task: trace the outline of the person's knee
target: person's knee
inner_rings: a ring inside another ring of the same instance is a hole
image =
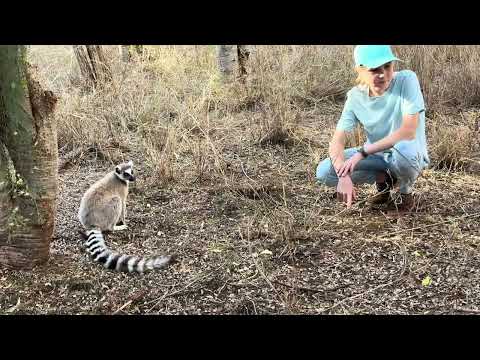
[[[332,173],[332,167],[330,159],[325,159],[318,164],[316,171],[316,180],[320,183],[326,185],[330,185],[331,181]]]
[[[421,171],[421,167],[419,159],[419,155],[415,147],[407,142],[400,142],[393,148],[394,154],[394,161],[393,163],[395,172],[404,176],[411,178],[416,178]]]

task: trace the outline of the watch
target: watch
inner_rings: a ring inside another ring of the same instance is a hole
[[[367,158],[369,155],[366,151],[363,145],[362,147],[358,148],[357,151],[358,152],[362,154],[363,158]]]

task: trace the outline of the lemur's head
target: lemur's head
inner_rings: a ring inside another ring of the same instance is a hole
[[[131,160],[127,162],[117,165],[115,169],[115,173],[118,178],[126,183],[131,182],[136,180],[133,169],[133,163]]]

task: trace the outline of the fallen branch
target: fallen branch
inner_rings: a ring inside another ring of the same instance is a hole
[[[158,304],[166,298],[169,297],[176,295],[188,293],[198,290],[198,288],[192,289],[186,291],[187,287],[188,288],[195,283],[201,280],[207,279],[212,277],[212,273],[214,273],[220,269],[223,265],[220,265],[212,271],[213,272],[203,276],[198,276],[195,278],[189,283],[182,288],[178,290],[174,291],[170,293],[167,292],[162,296],[148,303],[148,304],[154,301],[155,301],[155,304],[146,311],[148,313],[154,309]]]
[[[467,218],[480,216],[480,213],[475,213],[473,214],[467,214],[455,219],[449,219],[439,222],[432,224],[405,229],[404,229],[389,233],[388,235],[394,235],[405,232],[423,229],[432,227],[447,223],[453,221]],[[382,237],[379,238],[385,238],[386,236]]]
[[[476,309],[464,308],[454,308],[455,311],[466,312],[471,313],[480,314],[480,310]]]
[[[277,284],[298,290],[309,292],[317,293],[322,292],[334,292],[340,289],[345,288],[351,286],[351,284],[345,284],[338,286],[334,288],[326,289],[319,289],[307,287],[291,285],[277,280],[273,280],[272,282]]]
[[[320,312],[323,312],[329,311],[331,310],[346,302],[363,296],[367,294],[375,291],[381,288],[389,286],[394,284],[395,283],[405,280],[404,278],[401,278],[394,280],[384,284],[381,284],[373,288],[367,290],[363,292],[346,298],[340,301],[328,308]]]
[[[143,290],[138,292],[137,293],[132,295],[130,300],[125,303],[119,308],[113,312],[113,316],[117,314],[124,309],[129,306],[133,303],[137,301],[144,296],[147,292],[147,290]]]

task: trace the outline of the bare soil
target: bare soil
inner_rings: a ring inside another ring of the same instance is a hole
[[[177,261],[165,269],[141,275],[124,274],[106,270],[86,256],[77,233],[80,226],[76,216],[81,196],[90,184],[112,168],[112,164],[87,154],[59,173],[60,190],[55,234],[48,263],[31,271],[0,270],[0,314],[433,314],[476,313],[480,311],[480,184],[478,175],[427,170],[418,181],[416,189],[423,206],[409,215],[391,216],[380,210],[370,210],[363,200],[375,193],[372,186],[360,187],[360,202],[349,212],[333,198],[333,190],[316,184],[313,178],[314,169],[302,146],[269,145],[252,148],[225,150],[224,159],[230,159],[231,182],[220,180],[214,174],[198,179],[186,172],[184,177],[166,185],[153,183],[151,171],[142,165],[142,155],[131,151],[128,155],[136,162],[138,181],[131,188],[127,209],[127,230],[109,235],[106,242],[112,249],[135,255],[176,254]]]

